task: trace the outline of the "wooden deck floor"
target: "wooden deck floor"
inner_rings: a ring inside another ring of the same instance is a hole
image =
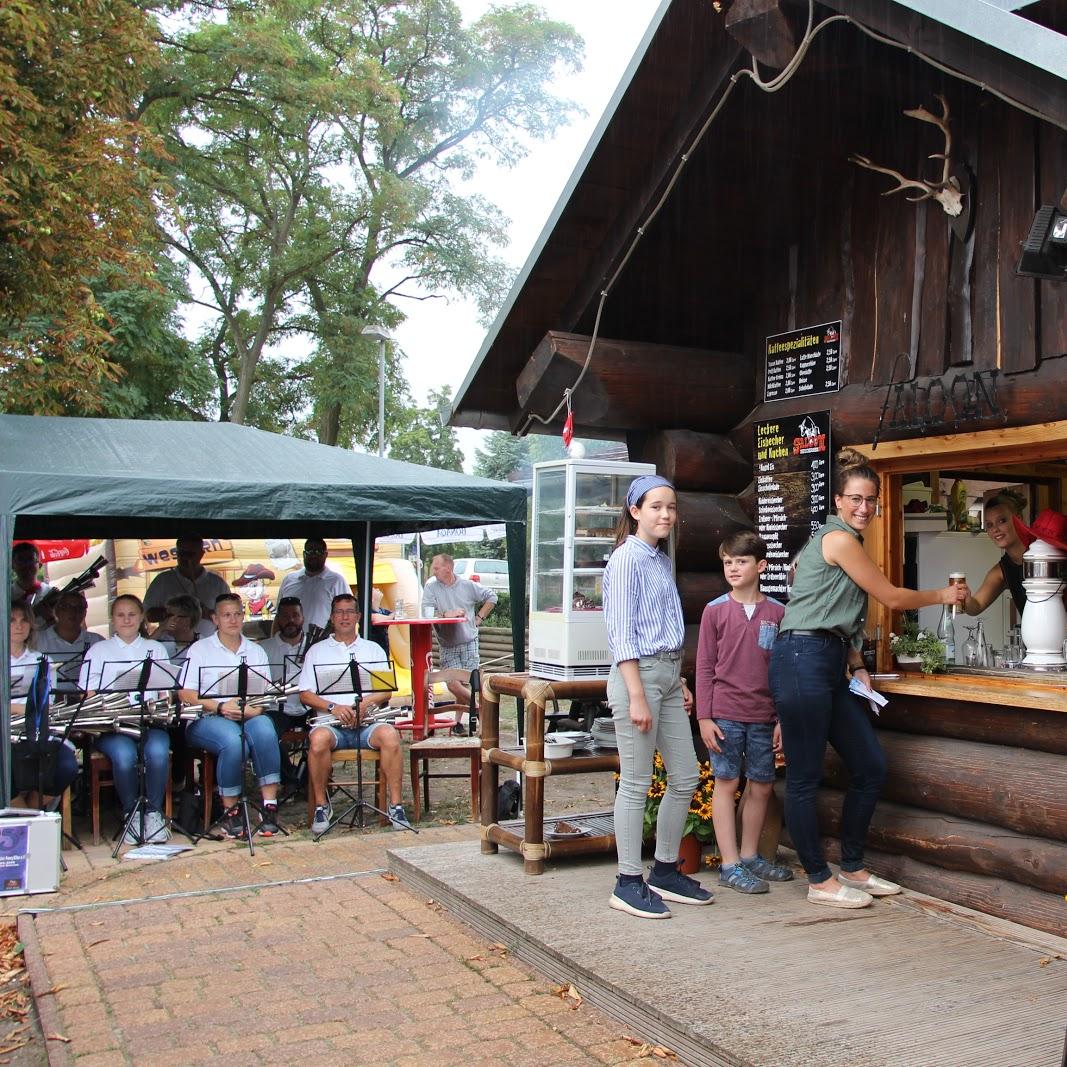
[[[593,1003],[676,1051],[687,1064],[829,1067],[852,1061],[871,1067],[1061,1067],[1067,1021],[1067,941],[1041,934],[1036,940],[1017,926],[950,909],[918,895],[887,899],[856,913],[807,905],[802,880],[774,887],[768,896],[748,897],[717,887],[715,905],[701,908],[674,905],[674,918],[664,923],[635,920],[607,908],[615,862],[584,859],[552,864],[541,878],[523,875],[521,858],[513,854],[485,856],[467,844],[392,850],[390,865],[410,887],[423,891],[557,981],[570,981]],[[715,888],[716,876],[708,871],[701,880]]]

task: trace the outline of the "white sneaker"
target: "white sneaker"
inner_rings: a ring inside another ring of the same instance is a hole
[[[145,835],[146,843],[153,844],[161,844],[169,840],[171,835],[165,819],[161,812],[155,810],[151,810],[146,813],[145,822]]]
[[[325,832],[328,828],[333,818],[332,807],[328,802],[326,805],[316,807],[311,827],[311,832],[316,835]]]

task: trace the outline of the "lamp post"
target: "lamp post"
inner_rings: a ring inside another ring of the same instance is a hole
[[[379,345],[378,403],[378,457],[384,457],[385,402],[385,354],[387,342],[392,339],[391,335],[384,327],[376,325],[365,325],[361,331],[363,335],[377,340]]]

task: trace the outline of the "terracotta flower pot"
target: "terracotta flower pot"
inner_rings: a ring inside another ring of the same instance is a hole
[[[685,874],[693,874],[699,871],[701,862],[702,846],[698,838],[693,834],[686,834],[681,840],[679,850],[680,871]]]

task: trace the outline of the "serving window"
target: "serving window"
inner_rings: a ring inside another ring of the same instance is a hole
[[[1067,421],[907,441],[887,442],[856,448],[882,476],[882,519],[871,527],[866,537],[869,552],[894,584],[917,588],[934,588],[947,584],[949,573],[962,570],[973,593],[978,589],[990,568],[998,563],[1003,552],[984,530],[984,507],[996,493],[1009,489],[1021,499],[1025,523],[1047,506],[1060,510],[1067,495]],[[957,616],[957,649],[962,647],[969,628],[981,618],[990,646],[1002,649],[1019,617],[1006,589],[979,617]],[[872,601],[868,627],[882,636],[901,630],[902,616]],[[919,612],[919,626],[935,629],[942,609],[933,606]],[[878,642],[878,670],[893,670],[887,639]],[[1058,675],[1049,683],[1065,681]]]

